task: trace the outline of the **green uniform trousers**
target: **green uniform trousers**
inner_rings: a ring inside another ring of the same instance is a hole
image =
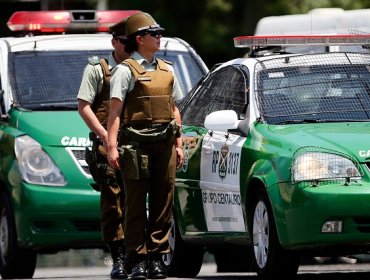
[[[100,220],[103,240],[106,242],[110,242],[124,239],[124,192],[119,185],[111,184],[101,185],[100,187],[101,191],[100,204],[101,211]]]
[[[173,202],[175,177],[176,171],[176,152],[173,139],[161,142],[151,143],[140,143],[139,146],[142,153],[148,156],[150,168],[149,177],[137,179],[125,179],[124,173],[125,165],[121,166],[121,170],[124,178],[125,192],[125,240],[126,248],[131,255],[153,253],[168,253],[170,249],[168,239],[171,229],[171,221]],[[148,198],[148,214],[147,211],[147,196]]]
[[[108,166],[109,166],[106,156],[98,152],[97,153],[97,162],[102,165],[108,167],[108,169],[100,170],[100,176],[101,180],[99,183],[100,193],[100,221],[103,241],[110,242],[124,239],[124,192],[122,182],[121,173]],[[97,147],[93,145],[93,149],[97,149]]]

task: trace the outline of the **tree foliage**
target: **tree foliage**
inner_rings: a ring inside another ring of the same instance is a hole
[[[253,35],[258,20],[265,16],[293,14],[300,13],[308,13],[311,9],[334,7],[342,8],[346,10],[355,9],[370,8],[370,3],[366,0],[290,0],[179,0],[175,1],[169,0],[157,0],[153,1],[145,0],[129,0],[121,1],[107,0],[109,9],[138,9],[150,13],[166,30],[165,36],[179,37],[190,43],[203,58],[208,66],[211,67],[216,63],[221,62],[243,55],[246,50],[236,49],[233,45],[233,38],[242,35]]]

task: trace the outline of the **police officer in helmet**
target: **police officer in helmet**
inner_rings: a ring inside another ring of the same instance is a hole
[[[128,37],[126,52],[132,52],[131,57],[115,68],[114,74],[111,81],[111,93],[110,110],[108,124],[108,161],[113,168],[121,170],[125,186],[125,239],[126,249],[132,265],[132,279],[143,279],[150,278],[158,279],[168,277],[161,259],[163,255],[170,252],[168,238],[170,234],[173,196],[176,169],[182,165],[183,157],[181,130],[181,117],[176,104],[183,96],[181,89],[178,83],[171,64],[158,58],[154,55],[160,48],[160,41],[164,30],[148,13],[138,13],[127,18],[126,32]],[[148,194],[148,216],[146,210],[146,200]]]
[[[90,62],[85,68],[78,95],[78,109],[81,116],[90,129],[90,139],[92,142],[92,151],[86,150],[86,161],[88,162],[90,171],[95,181],[94,188],[101,192],[100,200],[101,212],[100,219],[103,239],[109,247],[113,262],[113,266],[110,275],[112,279],[123,279],[127,278],[127,273],[125,265],[124,228],[123,217],[124,219],[124,195],[122,179],[116,180],[122,175],[108,165],[107,158],[107,148],[108,136],[106,128],[109,111],[109,101],[111,72],[114,67],[130,56],[125,50],[125,44],[127,39],[126,32],[126,19],[124,19],[109,28],[112,34],[111,44],[115,48],[108,58],[96,59]]]

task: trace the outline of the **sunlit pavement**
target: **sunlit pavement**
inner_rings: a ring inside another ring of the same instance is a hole
[[[104,267],[69,267],[47,268],[37,268],[35,272],[33,280],[38,279],[47,280],[45,279],[70,280],[86,279],[91,280],[110,279],[109,275],[111,268],[109,265]],[[341,264],[327,264],[301,265],[297,274],[302,276],[298,279],[325,279],[327,277],[322,278],[322,275],[328,275],[330,279],[335,279],[336,275],[345,275],[348,277],[347,273],[356,272],[361,273],[366,272],[370,272],[370,263],[347,264],[343,263]],[[201,270],[196,279],[239,279],[240,277],[253,280],[257,279],[255,273],[248,272],[246,273],[216,273],[216,265],[207,263],[203,265]],[[357,280],[356,276],[351,275],[352,280]],[[167,278],[167,280],[172,279],[180,280],[180,278]],[[368,279],[368,277],[364,278],[357,278],[359,279]],[[318,278],[314,275],[321,276]]]
[[[107,266],[105,267],[68,267],[46,268],[37,268],[34,275],[33,279],[52,279],[56,278],[61,279],[109,279],[109,274],[112,266]],[[199,275],[208,275],[216,273],[216,264],[204,264],[201,270]]]

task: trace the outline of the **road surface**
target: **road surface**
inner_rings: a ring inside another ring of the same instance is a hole
[[[322,265],[301,265],[298,273],[297,280],[370,280],[370,263],[364,264],[344,264]],[[40,279],[44,280],[48,279],[53,280],[71,280],[86,279],[93,280],[110,279],[109,275],[111,267],[109,266],[102,267],[81,267],[70,268],[37,268],[33,279]],[[217,273],[215,264],[204,264],[198,276],[193,279],[212,280],[257,280],[256,273]],[[179,280],[182,278],[167,278],[167,280]]]

